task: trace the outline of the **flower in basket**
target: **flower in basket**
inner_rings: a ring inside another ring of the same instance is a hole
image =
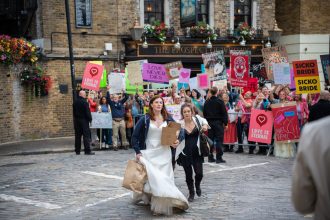
[[[212,40],[216,40],[218,36],[215,32],[213,28],[209,25],[204,22],[197,22],[199,23],[195,26],[190,27],[190,33],[191,37],[196,38],[210,38]]]
[[[22,38],[11,38],[10,36],[6,35],[0,35],[0,63],[8,65],[11,65],[19,63],[25,63],[32,64],[36,62],[38,60],[37,55],[36,46],[30,42]]]
[[[35,65],[32,69],[26,67],[20,74],[20,77],[22,85],[29,86],[33,88],[34,88],[36,97],[37,96],[43,96],[47,95],[51,85],[51,80],[49,76],[44,76],[44,72],[40,66]]]
[[[245,21],[244,23],[240,23],[237,28],[236,30],[239,36],[241,36],[245,39],[252,39],[254,38],[256,34],[256,30],[252,27],[250,27]]]
[[[168,28],[165,24],[160,22],[161,21],[154,21],[152,25],[148,24],[147,23],[144,27],[144,33],[146,37],[151,38],[156,38],[162,42],[165,42],[166,38],[166,33],[167,35]]]

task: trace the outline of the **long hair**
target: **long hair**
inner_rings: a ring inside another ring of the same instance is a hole
[[[102,99],[105,98],[106,102],[105,104],[109,105],[108,104],[108,102],[105,96],[103,96],[100,98],[99,105],[100,105],[104,104],[102,103]]]
[[[184,108],[188,107],[189,108],[190,108],[192,116],[196,115],[195,114],[194,106],[192,104],[188,103],[184,103],[181,107],[181,110],[180,111],[182,119],[184,118],[183,113]]]
[[[150,118],[151,120],[155,120],[155,116],[153,111],[152,104],[155,100],[160,98],[162,100],[163,104],[161,111],[161,115],[163,116],[164,121],[168,119],[168,113],[165,107],[165,105],[164,101],[162,97],[158,95],[156,95],[150,100],[149,105],[149,112]]]

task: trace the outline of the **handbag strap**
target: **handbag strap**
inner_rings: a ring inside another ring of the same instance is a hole
[[[195,116],[193,117],[195,118],[198,128],[199,132],[202,133],[201,125],[197,117]]]

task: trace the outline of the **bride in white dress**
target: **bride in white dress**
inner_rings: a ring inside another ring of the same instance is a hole
[[[150,109],[150,113],[140,119],[135,128],[132,137],[132,145],[136,152],[136,157],[146,168],[148,179],[144,187],[143,193],[141,194],[134,193],[133,198],[134,202],[138,202],[142,201],[146,204],[151,204],[151,211],[155,214],[160,214],[169,215],[173,214],[173,208],[184,210],[188,209],[188,202],[186,198],[179,190],[176,186],[174,180],[174,176],[172,162],[172,152],[170,146],[165,146],[161,145],[161,138],[162,128],[167,126],[168,121],[174,121],[167,113],[165,108],[163,99],[159,96],[155,96],[150,101],[149,107]],[[171,147],[176,147],[180,144],[178,139]],[[183,139],[183,135],[179,134],[179,139]]]

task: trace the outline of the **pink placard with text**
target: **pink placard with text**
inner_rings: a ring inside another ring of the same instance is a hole
[[[182,83],[189,84],[190,75],[191,73],[191,69],[182,68],[180,69],[179,82]]]
[[[93,63],[87,62],[84,73],[82,81],[81,88],[98,91],[100,86],[100,82],[103,72],[104,67],[101,65],[100,65]]]
[[[271,111],[260,110],[256,109],[252,109],[251,114],[249,132],[248,140],[260,143],[270,144],[271,142],[272,137],[273,121],[273,115]]]
[[[207,89],[209,86],[209,79],[207,74],[197,74],[197,78],[198,86],[200,89]]]
[[[165,69],[164,65],[159,64],[147,63],[143,63],[143,72],[142,70],[143,81],[158,83],[162,83],[167,84],[169,83],[169,79]]]

